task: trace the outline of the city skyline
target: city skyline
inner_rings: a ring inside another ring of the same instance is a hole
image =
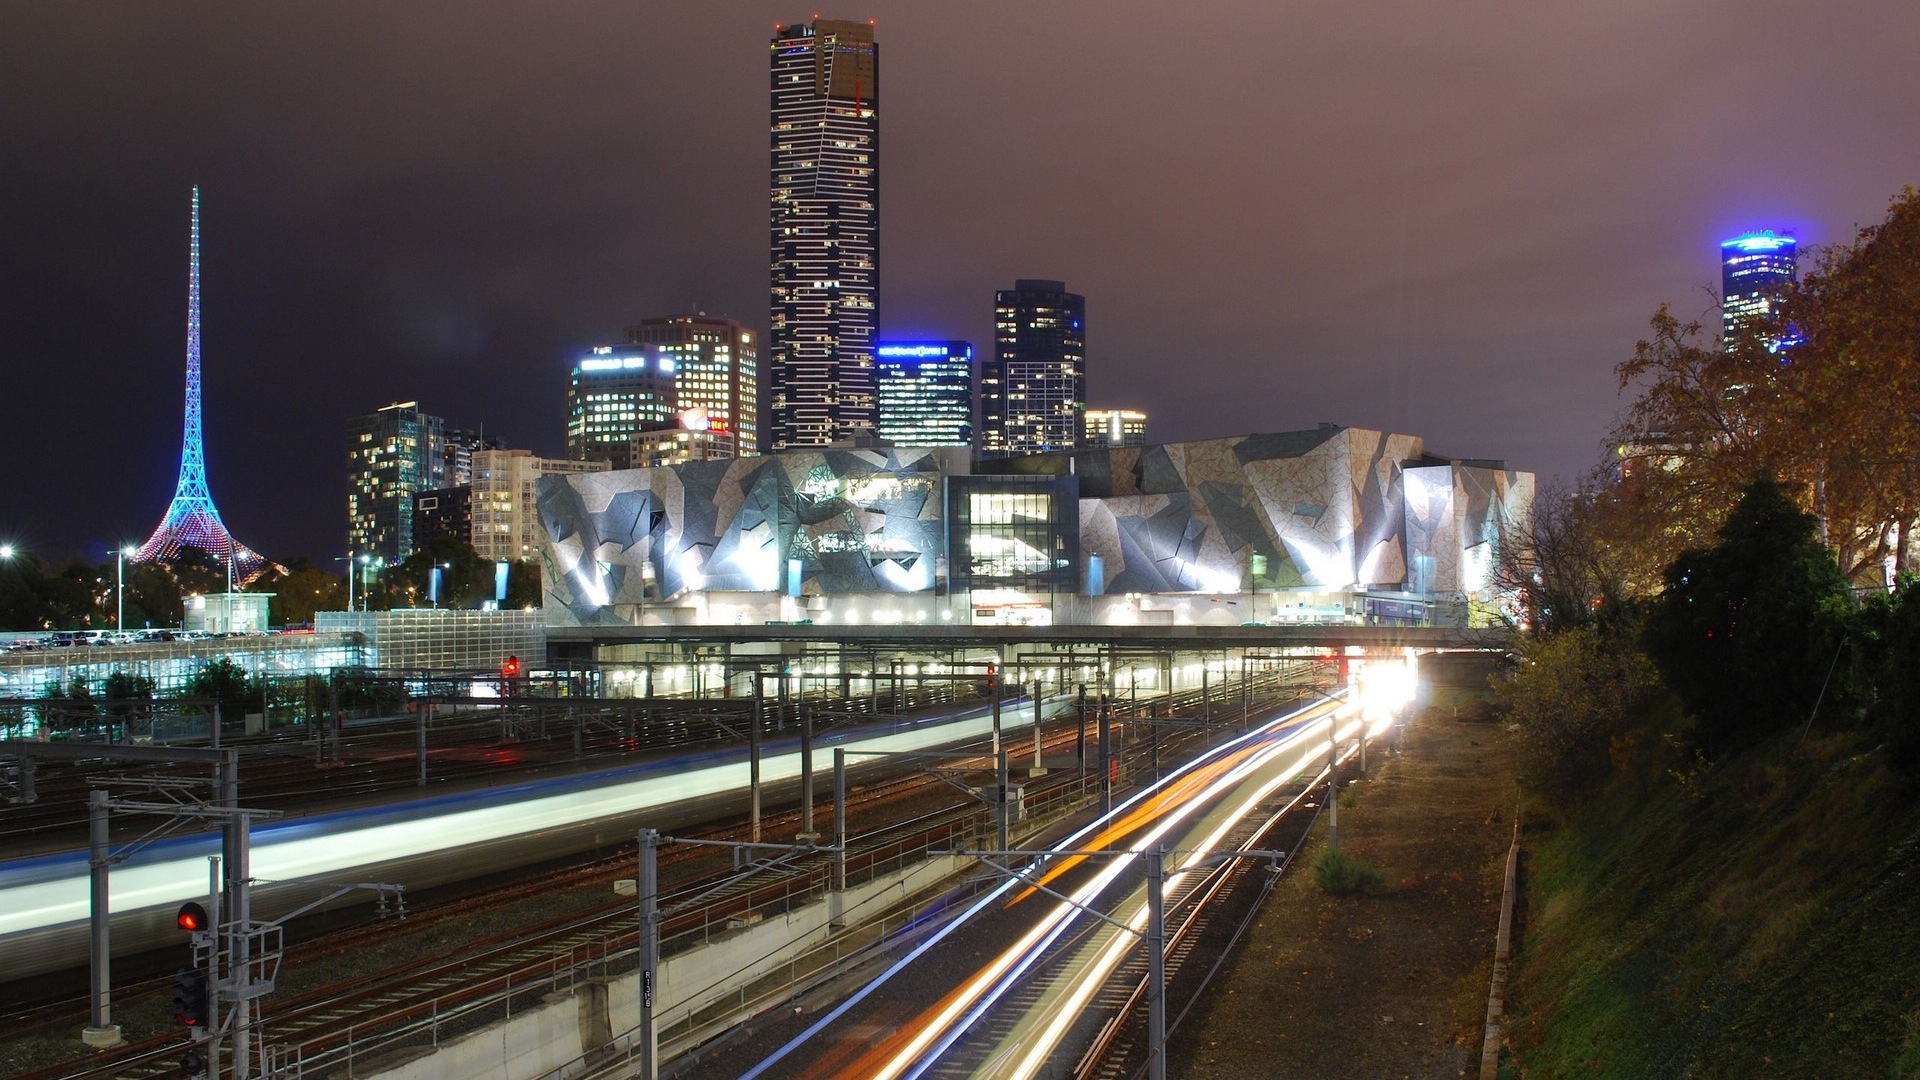
[[[889,51],[884,337],[989,340],[992,290],[1029,273],[1067,280],[1097,308],[1089,398],[1149,405],[1159,439],[1300,428],[1322,421],[1426,432],[1436,449],[1495,454],[1550,478],[1589,466],[1618,408],[1613,372],[1662,300],[1685,317],[1708,313],[1715,244],[1754,228],[1793,233],[1806,248],[1844,240],[1920,172],[1916,121],[1899,110],[1920,79],[1892,60],[1920,29],[1920,16],[1895,5],[1848,11],[1811,28],[1710,12],[1531,13],[1501,25],[1361,11],[1305,18],[1269,53],[1279,14],[1246,5],[1201,5],[1208,44],[1176,44],[1148,78],[1109,62],[1147,9],[979,9],[966,24],[1017,28],[997,51],[957,49],[951,17],[893,3],[821,14],[876,22]],[[337,438],[343,418],[412,398],[539,454],[559,457],[566,364],[647,314],[702,309],[765,332],[765,49],[771,27],[807,15],[773,4],[732,9],[583,7],[556,21],[485,7],[457,27],[420,14],[352,10],[332,19],[235,7],[120,13],[109,23],[49,5],[10,10],[0,128],[19,152],[0,184],[15,213],[0,318],[17,383],[0,416],[16,446],[42,462],[0,521],[0,534],[30,550],[99,559],[152,528],[178,464],[178,196],[197,180],[210,194],[206,347],[222,367],[206,398],[207,449],[228,524],[271,557],[336,555],[343,485]],[[1763,110],[1702,94],[1758,49],[1796,57]],[[648,39],[677,43],[628,84],[609,77]],[[1423,89],[1438,79],[1456,91],[1443,106]]]

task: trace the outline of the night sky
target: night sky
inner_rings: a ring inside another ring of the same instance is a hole
[[[1663,299],[1694,315],[1712,303],[1718,241],[1750,227],[1793,230],[1807,246],[1846,240],[1920,172],[1920,3],[1625,0],[1606,3],[864,3],[819,14],[876,21],[881,50],[881,330],[991,343],[993,290],[1021,277],[1059,278],[1087,297],[1090,402],[1148,409],[1154,441],[1301,428],[1323,421],[1419,433],[1431,450],[1571,478],[1594,462],[1621,402],[1612,374]],[[559,457],[569,356],[644,317],[698,309],[766,329],[768,40],[776,23],[807,20],[813,9],[755,3],[409,3],[10,3],[0,8],[0,422],[11,494],[0,506],[0,535],[55,560],[145,539],[171,497],[180,438],[189,188],[202,185],[206,445],[214,498],[237,538],[270,556],[329,558],[344,550],[344,418],[398,400]]]

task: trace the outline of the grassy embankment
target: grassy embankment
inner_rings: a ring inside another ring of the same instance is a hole
[[[1912,785],[1889,772],[1880,753],[1857,735],[1813,733],[1803,744],[1790,734],[1715,767],[1704,767],[1649,739],[1616,754],[1618,769],[1600,795],[1555,825],[1529,828],[1523,938],[1509,1041],[1523,1075],[1535,1077],[1920,1077],[1920,812]]]

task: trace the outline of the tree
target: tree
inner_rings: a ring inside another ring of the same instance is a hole
[[[1816,266],[1785,299],[1778,319],[1800,338],[1782,372],[1783,430],[1819,446],[1819,512],[1834,519],[1834,538],[1851,556],[1849,569],[1872,567],[1892,554],[1896,573],[1911,568],[1913,523],[1920,514],[1920,192],[1910,186],[1894,199],[1884,222],[1861,230],[1852,244],[1822,251]]]
[[[228,657],[220,657],[199,670],[186,683],[183,696],[191,698],[212,698],[219,702],[222,718],[228,720],[244,716],[252,706],[260,701],[260,690],[245,670]]]
[[[1740,749],[1768,733],[1806,718],[1814,705],[1838,642],[1838,624],[1850,606],[1850,594],[1829,549],[1818,543],[1816,519],[1798,508],[1778,482],[1765,474],[1750,483],[1719,532],[1715,546],[1686,550],[1667,567],[1664,589],[1649,613],[1642,641],[1662,677],[1696,721],[1696,741],[1711,754]]]
[[[1610,624],[1586,623],[1553,635],[1522,640],[1515,667],[1498,678],[1496,686],[1515,731],[1523,778],[1532,788],[1563,798],[1589,792],[1607,772],[1613,739],[1623,733],[1639,712],[1638,704],[1656,683],[1652,666],[1632,642],[1631,632],[1623,621]]]
[[[1546,636],[1620,617],[1630,605],[1632,574],[1630,547],[1611,542],[1608,517],[1613,511],[1610,493],[1603,484],[1592,481],[1575,490],[1547,486],[1537,493],[1526,519],[1502,527],[1495,573],[1500,590],[1522,597],[1527,628],[1535,635]]]
[[[379,580],[391,606],[463,608],[475,606],[492,596],[492,564],[482,559],[472,545],[459,539],[443,536],[434,538],[402,562],[386,570]],[[440,594],[437,601],[432,599],[431,584],[434,567],[441,568]]]
[[[543,562],[539,559],[524,559],[510,563],[507,594],[502,607],[512,610],[527,608],[539,609],[544,603]]]
[[[1813,270],[1778,297],[1769,320],[1724,343],[1706,336],[1699,322],[1681,322],[1664,304],[1652,319],[1652,336],[1637,345],[1634,357],[1617,368],[1622,389],[1638,388],[1614,439],[1621,452],[1620,510],[1645,548],[1672,553],[1707,540],[1701,530],[1756,472],[1767,471],[1792,487],[1816,517],[1821,542],[1831,544],[1848,579],[1881,582],[1880,563],[1891,554],[1898,572],[1912,563],[1911,534],[1920,511],[1920,193],[1910,187],[1894,200],[1885,221],[1861,231],[1853,243],[1818,252]]]
[[[272,593],[271,607],[274,625],[287,626],[311,624],[317,610],[345,611],[346,601],[345,579],[336,577],[313,566],[306,557],[291,559],[286,565],[270,567],[247,586],[248,591]]]

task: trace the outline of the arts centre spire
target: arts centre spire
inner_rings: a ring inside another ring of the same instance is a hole
[[[265,564],[266,560],[234,539],[222,521],[209,492],[202,432],[199,198],[197,185],[193,190],[189,272],[187,358],[184,426],[180,468],[174,497],[162,521],[134,556],[135,561],[172,560],[185,545],[196,547],[223,561],[231,559],[232,577],[237,582],[252,578]]]

